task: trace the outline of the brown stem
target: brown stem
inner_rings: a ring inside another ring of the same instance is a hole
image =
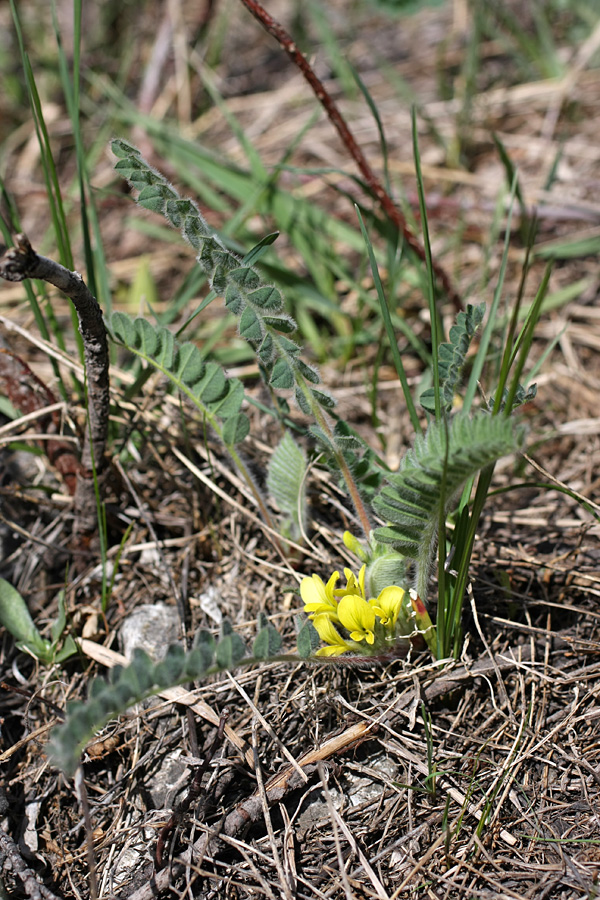
[[[155,853],[156,867],[159,871],[163,866],[163,859],[166,842],[174,828],[180,823],[192,804],[197,800],[201,793],[202,779],[210,764],[219,746],[223,743],[225,732],[225,726],[230,714],[226,707],[221,714],[219,725],[211,746],[202,761],[195,774],[187,794],[183,799],[174,809],[171,816],[159,833]]]
[[[32,900],[62,900],[53,893],[40,882],[38,876],[26,863],[23,859],[19,849],[11,837],[0,829],[0,886],[8,874],[20,882],[26,896]]]
[[[109,398],[109,361],[107,335],[100,306],[77,272],[72,272],[53,260],[37,255],[25,234],[18,234],[15,238],[15,246],[8,249],[0,259],[0,277],[12,282],[19,282],[31,277],[48,282],[61,290],[72,302],[77,312],[84,349],[84,359],[87,379],[88,407],[88,421],[85,431],[82,454],[82,470],[78,474],[75,495],[75,534],[81,536],[92,535],[97,527],[97,510],[92,474],[95,468],[97,476],[101,475],[105,461],[105,450],[108,432]]]
[[[387,217],[396,226],[403,236],[405,242],[422,261],[426,262],[425,250],[419,240],[412,232],[404,216],[372,169],[338,108],[322,82],[317,76],[306,58],[283,27],[270,16],[257,0],[241,0],[248,10],[277,41],[300,71],[314,92],[351,156],[356,163],[369,189],[376,198]],[[432,268],[448,297],[458,310],[462,310],[462,302],[443,267],[432,259]]]

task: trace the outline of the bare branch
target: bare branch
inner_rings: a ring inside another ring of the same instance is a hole
[[[107,335],[100,306],[87,287],[79,273],[70,271],[55,261],[39,255],[33,249],[26,235],[19,234],[15,236],[15,246],[8,249],[0,259],[0,277],[12,282],[19,282],[31,277],[48,282],[61,290],[72,302],[76,310],[84,348],[84,358],[87,380],[88,406],[88,421],[84,437],[82,456],[82,470],[78,475],[75,497],[75,534],[90,535],[96,530],[97,524],[96,502],[92,474],[95,467],[97,477],[101,475],[105,462],[105,452],[108,430],[109,400],[109,361]]]

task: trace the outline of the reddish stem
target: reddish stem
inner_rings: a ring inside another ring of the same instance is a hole
[[[387,217],[398,229],[402,234],[405,242],[422,261],[426,263],[426,253],[418,238],[414,235],[401,211],[396,205],[372,169],[334,101],[323,84],[317,76],[306,58],[283,27],[270,16],[257,0],[241,0],[248,10],[277,41],[301,72],[322,105],[345,146],[357,165],[369,189],[376,198]],[[432,268],[448,297],[458,310],[462,310],[462,302],[443,267],[432,259]]]

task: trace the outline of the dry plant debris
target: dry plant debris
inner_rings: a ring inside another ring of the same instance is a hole
[[[273,664],[193,689],[195,708],[159,699],[109,726],[89,748],[84,766],[99,896],[149,900],[158,888],[197,898],[536,898],[588,898],[600,891],[600,712],[600,568],[597,520],[570,496],[529,487],[501,494],[490,504],[479,537],[467,641],[461,662],[440,667],[417,658],[377,670],[294,668]],[[484,300],[500,263],[500,240],[488,250],[486,283],[477,286],[499,185],[505,177],[491,138],[494,131],[517,163],[527,210],[537,209],[544,253],[577,239],[598,241],[600,183],[598,25],[585,43],[558,42],[564,75],[524,82],[500,41],[481,43],[477,90],[469,106],[441,96],[440,81],[459,77],[470,22],[467,4],[459,1],[389,23],[372,5],[358,13],[344,49],[370,90],[386,131],[391,177],[405,182],[407,206],[414,205],[409,102],[401,103],[381,59],[418,99],[423,127],[422,150],[435,247],[460,290]],[[114,536],[131,524],[107,614],[100,609],[97,561],[92,550],[67,590],[72,629],[108,663],[123,619],[141,604],[164,601],[178,608],[183,635],[226,614],[244,634],[261,611],[278,614],[277,626],[291,639],[298,573],[277,560],[241,485],[197,421],[184,435],[178,406],[154,382],[140,405],[127,398],[129,375],[112,369],[112,400],[120,430],[142,429],[147,439],[124,474],[112,469],[108,510]],[[43,743],[68,698],[84,696],[99,663],[85,656],[54,672],[15,651],[10,635],[1,634],[0,879],[11,897],[89,897],[85,825],[75,788],[46,763]],[[538,398],[525,413],[541,442],[530,452],[544,479],[574,489],[596,511],[599,463],[600,324],[597,251],[560,257],[550,283],[572,298],[547,313],[534,350],[540,357],[551,339],[557,341],[538,379]],[[45,458],[5,449],[18,433],[11,421],[1,425],[0,559],[27,597],[40,628],[57,615],[47,600],[64,581],[70,502],[68,488]],[[202,26],[202,10],[183,2],[148,6],[127,22],[106,4],[113,25],[132,43],[143,79],[131,78],[131,95],[157,119],[175,117],[180,128],[233,159],[244,159],[222,113],[213,106],[196,115],[202,94],[201,63],[188,35]],[[230,25],[217,69],[228,110],[236,115],[266,164],[276,164],[315,109],[304,83],[237,6],[229,4]],[[121,301],[146,252],[158,290],[156,310],[168,307],[171,283],[193,264],[185,249],[168,250],[128,227],[129,201],[113,193],[101,205],[101,220],[116,296]],[[5,95],[0,100],[2,171],[34,246],[43,243],[48,214],[31,122]],[[289,186],[344,220],[352,214],[337,188],[356,193],[342,148],[323,117],[295,151],[294,164],[336,169]],[[49,353],[66,373],[82,374],[71,345],[65,352],[41,339],[18,286],[0,288],[1,339],[45,384],[54,385]],[[154,874],[153,846],[215,734],[200,710],[213,710],[213,724],[226,706],[238,746],[228,741],[214,760],[199,805],[180,822],[166,868]],[[333,362],[324,368],[345,416],[368,437],[374,434],[363,370],[374,361],[375,349],[367,347],[341,371]],[[312,536],[325,572],[339,564],[337,536],[352,516],[336,486],[321,477],[312,496],[318,531]],[[387,461],[395,461],[411,435],[394,375],[383,367],[377,386],[380,429],[387,434]],[[376,129],[361,97],[343,98],[337,99],[373,168],[382,164]],[[45,109],[65,185],[76,171],[66,110],[57,102]],[[262,472],[269,449],[269,422],[256,410],[247,453]],[[46,406],[46,418],[19,421],[19,440],[56,440],[55,410]],[[508,295],[516,294],[522,251],[516,234],[510,249]],[[51,31],[47,5],[26,1],[23,11]],[[110,160],[100,156],[93,179],[98,188],[113,183]],[[68,335],[71,322],[64,297],[52,295],[54,313]],[[435,135],[461,146],[463,160],[451,166]],[[184,778],[171,791],[158,789],[175,759]],[[348,285],[339,285],[345,314],[356,314],[358,301]],[[293,28],[291,4],[279,2],[270,11]],[[338,84],[320,57],[320,75],[335,95]],[[103,51],[92,39],[87,65],[97,68]],[[342,32],[347,3],[330,4]],[[100,5],[91,5],[89,34],[99,27]],[[149,135],[137,132],[145,153],[154,153]],[[9,11],[1,8],[0,30],[10,32]],[[546,186],[560,146],[561,153],[551,191]],[[418,328],[420,299],[416,290],[411,314]],[[529,283],[533,291],[544,263],[540,257]],[[281,252],[294,260],[294,249],[282,236]]]

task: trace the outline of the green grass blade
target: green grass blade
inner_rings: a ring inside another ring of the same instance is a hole
[[[356,207],[357,215],[369,257],[373,277],[379,301],[381,313],[390,349],[398,377],[401,384],[408,410],[415,433],[421,433],[422,430],[417,411],[414,404],[403,364],[398,348],[396,336],[392,323],[389,309],[381,281],[373,247],[364,224],[360,210]]]

